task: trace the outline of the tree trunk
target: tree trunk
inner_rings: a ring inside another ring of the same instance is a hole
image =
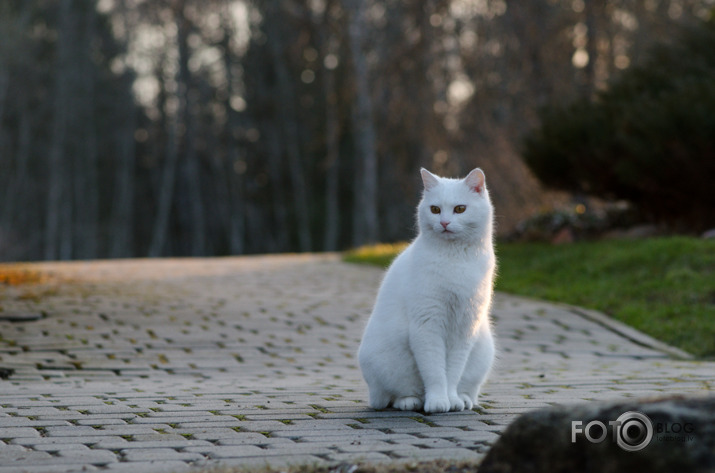
[[[119,120],[122,125],[116,132],[113,138],[117,142],[118,155],[117,170],[116,174],[110,224],[110,232],[111,236],[109,252],[109,256],[114,258],[129,257],[133,255],[134,215],[134,174],[136,150],[135,140],[136,116],[134,100],[131,94],[124,95],[122,104],[117,104]],[[123,40],[129,43],[131,27],[128,8],[125,0],[121,0],[119,7],[119,15],[121,15],[125,34]],[[125,84],[123,88],[127,92],[131,90],[132,78],[131,74],[126,73],[122,79]]]
[[[8,181],[0,224],[8,228],[14,228],[21,235],[34,234],[36,228],[41,227],[41,219],[36,218],[40,215],[35,208],[29,208],[24,203],[29,198],[31,199],[32,189],[28,189],[29,185],[29,171],[30,151],[32,143],[32,125],[31,118],[32,112],[28,105],[25,93],[21,92],[19,96],[19,104],[18,143],[15,152],[15,167],[13,173],[8,172]],[[39,251],[32,249],[39,243],[34,238],[18,241],[16,249],[12,249],[5,255],[8,260],[23,260],[36,258]]]
[[[166,132],[165,155],[165,162],[162,170],[158,194],[157,212],[155,216],[151,242],[148,253],[148,257],[159,257],[164,253],[168,237],[168,232],[171,214],[171,208],[176,180],[176,171],[178,158],[177,119],[176,112],[170,113],[165,100],[160,98],[159,103],[163,105],[159,109],[162,114]],[[162,79],[160,95],[166,96],[166,85]]]
[[[9,226],[10,222],[9,217],[15,201],[14,197],[16,190],[14,184],[14,179],[12,168],[12,162],[6,158],[0,162],[0,186],[5,189],[3,203],[3,211],[0,215],[0,225],[5,224]],[[5,65],[0,62],[0,124],[4,122],[6,104],[10,80],[8,69]],[[0,149],[6,149],[4,138],[5,134],[0,128]],[[0,57],[0,61],[2,61],[3,57]]]
[[[187,249],[192,256],[201,256],[205,254],[206,243],[205,238],[205,227],[200,180],[201,176],[196,151],[196,125],[193,115],[192,91],[193,87],[191,73],[189,67],[190,54],[188,40],[191,26],[186,14],[184,1],[180,1],[175,11],[177,26],[178,58],[179,64],[177,81],[178,85],[179,113],[182,133],[180,137],[181,141],[180,154],[180,183],[186,187],[185,192],[179,193],[179,197],[185,197],[185,205],[177,204],[177,214],[181,223],[185,224],[186,238],[188,236]]]
[[[348,33],[350,41],[350,48],[353,62],[355,86],[355,102],[353,108],[353,132],[356,150],[356,166],[354,190],[355,200],[353,206],[353,244],[357,246],[376,242],[378,238],[378,214],[377,201],[378,181],[377,170],[376,137],[374,125],[367,64],[364,52],[364,36],[367,26],[365,18],[365,9],[363,0],[345,0],[349,19]]]
[[[273,218],[269,224],[270,227],[279,230],[273,232],[265,247],[269,251],[273,252],[278,251],[288,251],[288,232],[289,228],[288,217],[288,199],[286,190],[282,184],[283,176],[283,164],[281,158],[281,152],[280,143],[281,137],[279,132],[269,125],[262,127],[265,131],[265,139],[267,143],[267,151],[269,166],[270,179],[273,184],[272,188],[273,192],[272,198],[273,204]],[[254,214],[261,214],[261,212],[254,212]]]
[[[80,74],[81,93],[77,94],[79,102],[78,128],[82,130],[82,140],[79,144],[75,158],[75,201],[74,206],[76,210],[75,237],[73,254],[77,257],[85,259],[98,258],[99,240],[99,198],[97,134],[95,124],[94,108],[96,99],[95,94],[95,82],[94,67],[92,63],[92,46],[96,33],[96,11],[92,8],[88,8],[84,14],[85,18],[84,39],[81,43]]]
[[[46,209],[46,220],[44,250],[44,258],[50,260],[61,258],[69,258],[71,254],[71,232],[72,198],[68,190],[68,178],[72,176],[67,167],[65,150],[70,106],[69,102],[70,70],[77,26],[73,13],[73,0],[60,2],[55,82],[53,88],[53,116],[51,140],[48,159],[48,187]]]
[[[295,109],[296,93],[285,62],[284,53],[284,40],[280,30],[276,29],[269,32],[269,40],[276,74],[281,107],[283,111],[278,118],[281,124],[282,138],[288,161],[289,175],[294,197],[293,201],[296,215],[299,249],[304,252],[310,251],[312,247],[309,216],[310,212],[308,200],[306,177],[301,155],[298,125],[299,118]]]
[[[336,87],[334,71],[336,64],[326,64],[325,58],[338,58],[338,39],[332,31],[330,12],[330,3],[325,8],[322,24],[324,34],[322,38],[323,46],[324,72],[324,89],[326,105],[325,114],[326,168],[326,190],[325,201],[326,205],[324,243],[324,251],[334,251],[338,250],[340,216],[339,211],[339,134],[338,97]]]
[[[118,167],[115,180],[115,189],[112,210],[111,227],[110,257],[116,258],[133,256],[133,235],[134,231],[133,222],[134,192],[134,171],[136,150],[134,132],[136,125],[134,106],[132,98],[127,96],[122,112],[124,124],[116,137],[118,144]]]
[[[597,43],[598,39],[596,22],[597,12],[597,0],[585,0],[584,8],[585,18],[585,24],[587,28],[587,43],[586,48],[589,60],[584,68],[584,82],[582,88],[582,94],[584,98],[591,99],[595,92],[595,68],[598,54]]]
[[[222,44],[224,65],[226,76],[226,97],[224,105],[227,115],[227,122],[224,132],[226,151],[226,160],[224,168],[225,175],[224,180],[227,190],[228,201],[226,205],[228,213],[227,217],[228,229],[228,246],[230,254],[243,254],[245,250],[245,222],[246,216],[244,183],[246,168],[246,163],[240,160],[239,148],[234,134],[240,126],[238,112],[231,106],[231,100],[235,93],[234,86],[234,58],[231,46],[231,40],[235,33],[233,27],[226,21],[223,25],[223,37]]]

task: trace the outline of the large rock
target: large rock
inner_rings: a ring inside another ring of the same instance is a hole
[[[715,397],[702,398],[675,398],[636,400],[631,402],[603,403],[551,408],[526,413],[515,420],[491,449],[480,466],[479,473],[537,472],[551,473],[566,472],[647,472],[654,473],[715,472]]]

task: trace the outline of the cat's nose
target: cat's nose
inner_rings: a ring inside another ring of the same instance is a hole
[[[442,221],[440,222],[444,229],[447,229],[447,226],[452,222],[448,222]]]

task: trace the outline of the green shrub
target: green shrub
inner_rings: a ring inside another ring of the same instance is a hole
[[[639,209],[644,220],[665,224],[682,229],[698,230],[715,225],[715,192],[713,184],[715,177],[715,52],[715,22],[711,21],[695,28],[685,29],[675,43],[655,45],[644,64],[628,69],[593,100],[582,100],[563,107],[548,107],[541,112],[541,126],[526,136],[523,142],[523,155],[527,164],[546,185],[564,190],[629,200]]]

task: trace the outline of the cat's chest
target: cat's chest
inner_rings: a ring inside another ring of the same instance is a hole
[[[457,310],[468,302],[475,295],[480,285],[480,273],[473,265],[454,263],[450,264],[438,263],[440,264],[424,265],[421,269],[420,274],[413,279],[414,297],[419,300],[423,297],[442,304],[446,307]]]
[[[455,292],[461,292],[476,287],[485,276],[488,271],[488,259],[475,257],[459,259],[454,258],[446,259],[435,257],[423,261],[421,267],[425,283],[430,283],[441,288]]]
[[[413,290],[408,291],[407,308],[414,321],[423,326],[432,326],[434,330],[444,334],[471,334],[478,312],[475,308],[480,300],[478,286],[475,275],[469,272],[459,274],[454,271],[441,271],[427,272],[424,279],[420,283],[413,286]]]

